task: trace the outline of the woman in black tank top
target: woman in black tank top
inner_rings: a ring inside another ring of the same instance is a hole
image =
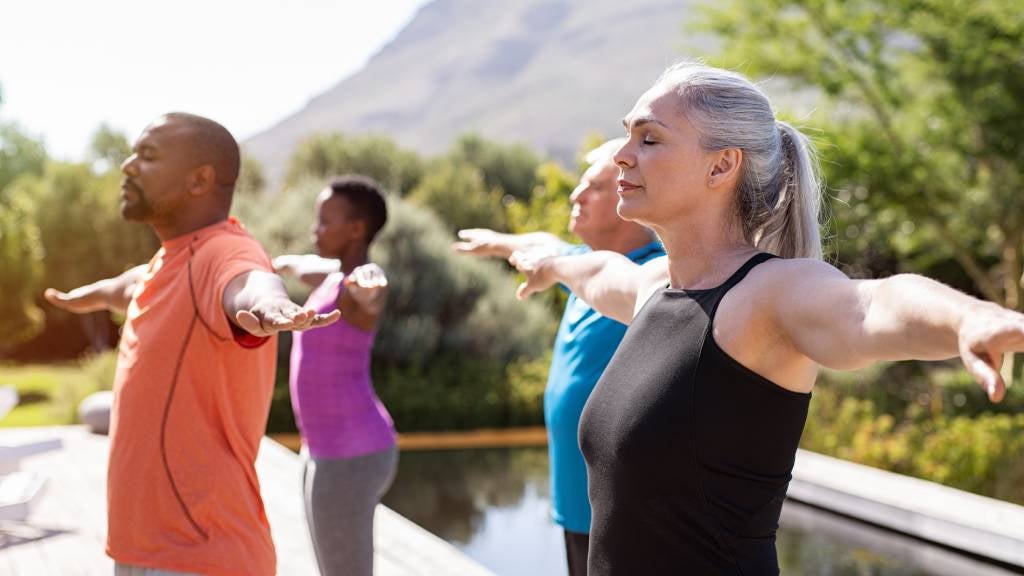
[[[668,257],[639,266],[609,251],[562,258],[515,253],[510,260],[528,277],[518,292],[521,298],[560,282],[601,313],[631,325],[588,402],[580,426],[580,443],[587,461],[593,517],[589,565],[590,576],[778,574],[774,537],[819,365],[848,370],[879,360],[961,358],[994,402],[1005,393],[998,371],[1004,352],[1024,351],[1024,315],[975,299],[920,276],[902,275],[879,281],[853,281],[821,261],[817,210],[820,193],[811,143],[796,129],[775,119],[766,95],[738,74],[700,65],[680,64],[668,69],[624,120],[629,138],[615,156],[619,175],[619,215],[654,228],[663,241]]]

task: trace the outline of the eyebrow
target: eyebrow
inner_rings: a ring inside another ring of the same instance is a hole
[[[653,116],[648,115],[646,116],[642,116],[632,119],[632,128],[638,128],[648,124],[655,124],[667,128],[665,124]],[[625,117],[622,121],[623,126],[627,131],[631,129],[630,117]]]

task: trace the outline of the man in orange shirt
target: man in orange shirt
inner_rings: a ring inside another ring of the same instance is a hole
[[[239,145],[224,127],[206,118],[174,112],[156,119],[140,136],[122,167],[121,211],[124,218],[150,224],[162,245],[149,264],[133,268],[122,275],[63,293],[49,288],[44,295],[51,304],[76,313],[107,309],[126,313],[119,349],[110,432],[107,553],[116,561],[116,576],[179,574],[270,576],[276,572],[276,559],[255,470],[255,458],[265,426],[274,383],[277,331],[314,328],[334,322],[339,314],[319,315],[290,301],[266,254],[237,221],[228,216],[240,162]]]

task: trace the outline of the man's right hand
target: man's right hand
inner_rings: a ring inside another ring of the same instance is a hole
[[[508,258],[514,250],[511,240],[510,235],[501,233],[488,229],[475,229],[461,229],[457,232],[460,241],[453,244],[453,248],[457,253],[468,254],[476,256]]]

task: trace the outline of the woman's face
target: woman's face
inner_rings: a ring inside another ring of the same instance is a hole
[[[340,258],[348,247],[359,240],[363,230],[361,226],[356,226],[359,221],[351,217],[352,208],[348,199],[342,196],[331,195],[331,191],[328,187],[319,194],[316,205],[317,219],[313,229],[313,240],[318,254],[327,258]]]
[[[642,96],[624,120],[628,140],[616,153],[614,159],[619,168],[618,187],[619,201],[617,211],[622,218],[654,226],[671,221],[681,215],[699,209],[706,198],[707,182],[714,164],[714,157],[700,148],[698,131],[681,112],[677,97],[663,87],[655,86]]]

